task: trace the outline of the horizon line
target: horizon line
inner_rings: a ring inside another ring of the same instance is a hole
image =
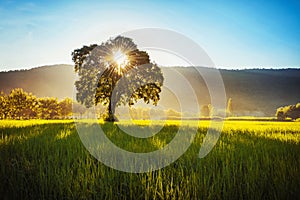
[[[198,66],[194,66],[190,65],[182,66],[178,65],[168,66],[164,65],[164,66],[158,64],[159,67],[167,68],[170,67],[198,67],[214,69],[223,70],[228,70],[232,71],[241,70],[275,70],[294,69],[300,69],[300,65],[298,66],[285,66],[281,67],[269,66],[246,66],[236,67],[218,66],[212,67]],[[65,64],[59,63],[61,64],[46,64],[38,66],[26,68],[7,69],[1,70],[0,68],[0,72],[8,72],[27,71],[32,70],[44,67],[48,67],[65,65],[74,66],[74,64]]]

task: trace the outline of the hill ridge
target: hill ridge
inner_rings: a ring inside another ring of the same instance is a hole
[[[227,98],[232,98],[234,114],[239,115],[274,116],[277,107],[294,104],[300,101],[300,69],[256,69],[234,70],[197,67],[208,72],[211,70],[218,70],[222,76],[224,82]],[[60,99],[74,96],[74,83],[76,76],[73,65],[63,64],[61,65],[48,65],[24,70],[0,72],[0,91],[7,93],[14,88],[23,88],[25,91],[30,92],[39,97],[50,96]],[[198,77],[194,67],[178,67],[162,67],[162,71],[167,78],[173,78],[168,75],[171,70],[176,70],[189,80],[196,93],[199,103],[203,105],[210,103],[210,100],[206,85],[202,77]],[[169,106],[178,110],[178,107],[173,97],[166,92],[161,95],[161,102]],[[189,104],[189,99],[187,96],[182,102]],[[179,82],[177,87],[182,87]],[[186,89],[181,88],[181,92]]]

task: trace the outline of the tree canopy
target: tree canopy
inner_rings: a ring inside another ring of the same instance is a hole
[[[78,74],[79,80],[75,82],[77,92],[76,96],[77,100],[88,108],[94,105],[101,104],[107,107],[107,116],[104,120],[111,121],[115,120],[114,114],[116,106],[128,104],[130,106],[137,102],[138,99],[143,99],[146,104],[151,102],[156,106],[160,98],[160,94],[164,79],[161,70],[156,64],[151,62],[147,52],[139,50],[134,42],[129,38],[121,36],[117,36],[116,38],[111,38],[106,42],[99,45],[94,44],[89,46],[85,46],[72,52],[72,58],[75,64],[75,70]]]
[[[212,117],[213,113],[213,108],[211,104],[207,104],[209,105],[205,105],[201,106],[200,113],[201,111],[201,116],[204,117]]]
[[[293,120],[300,118],[300,103],[295,104],[297,105],[290,105],[278,108],[276,114],[277,119],[280,120],[292,119]]]
[[[0,92],[0,119],[62,119],[71,118],[72,114],[72,100],[68,98],[63,99],[62,101],[58,101],[57,98],[47,97],[42,98],[38,98],[32,94],[24,91],[20,87],[12,90],[7,96],[4,92]]]

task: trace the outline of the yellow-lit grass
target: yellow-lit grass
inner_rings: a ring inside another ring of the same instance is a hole
[[[150,127],[165,125],[161,131],[154,136],[146,139],[134,138],[119,130],[116,124],[100,122],[101,126],[108,137],[117,145],[125,149],[135,152],[147,152],[162,148],[173,138],[180,125],[184,127],[184,131],[192,131],[191,127],[198,127],[197,135],[187,152],[175,162],[163,169],[142,174],[124,173],[107,167],[92,157],[82,144],[77,134],[75,125],[72,120],[64,121],[31,120],[27,121],[6,121],[0,121],[0,195],[2,199],[142,199],[295,199],[299,197],[300,179],[300,150],[299,139],[300,122],[271,122],[225,121],[222,134],[218,142],[211,152],[203,159],[198,158],[199,150],[210,123],[209,121],[165,121],[134,121],[137,125]],[[122,121],[117,123],[130,126],[132,122]]]

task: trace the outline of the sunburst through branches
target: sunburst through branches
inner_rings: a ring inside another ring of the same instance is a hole
[[[118,74],[122,74],[122,71],[126,66],[129,62],[128,57],[128,56],[119,49],[118,49],[114,51],[113,52],[113,60],[116,62],[117,66]]]
[[[159,94],[160,94],[164,79],[160,68],[155,64],[150,62],[149,54],[145,51],[140,51],[130,37],[117,36],[116,38],[112,38],[100,45],[96,45],[84,46],[83,48],[74,50],[72,54],[75,65],[75,71],[79,74],[79,79],[75,84],[78,91],[76,95],[78,101],[89,107],[96,105],[99,103],[108,106],[108,117],[104,117],[106,121],[115,121],[114,114],[116,106],[123,104],[133,105],[139,99],[143,99],[146,104],[152,101],[155,106],[160,98]]]

